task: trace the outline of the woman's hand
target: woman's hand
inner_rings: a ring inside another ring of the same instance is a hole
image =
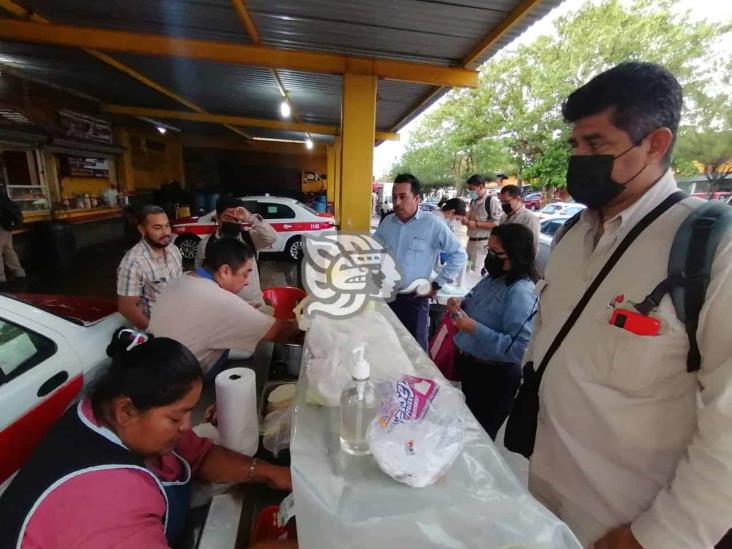
[[[272,488],[277,490],[288,491],[292,491],[292,485],[290,469],[287,467],[274,465],[266,462],[258,461],[254,473],[254,480],[266,483]]]
[[[475,331],[476,321],[464,314],[454,320],[454,324],[459,331],[471,334]]]
[[[446,307],[448,313],[455,313],[459,309],[461,304],[461,300],[455,297],[452,297],[447,300]]]

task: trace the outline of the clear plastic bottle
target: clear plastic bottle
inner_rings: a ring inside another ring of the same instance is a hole
[[[370,423],[378,413],[379,404],[374,386],[370,379],[370,364],[363,358],[364,350],[362,346],[354,350],[355,359],[352,365],[351,375],[352,379],[345,387],[341,395],[340,410],[340,444],[343,451],[352,455],[367,455],[371,453],[366,437],[366,432]]]

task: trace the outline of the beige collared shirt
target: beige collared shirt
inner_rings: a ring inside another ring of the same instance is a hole
[[[686,373],[688,341],[683,324],[678,320],[668,295],[653,314],[662,322],[658,336],[639,336],[609,324],[610,304],[619,295],[625,302],[640,302],[666,276],[669,253],[678,226],[701,201],[691,198],[677,204],[647,228],[629,248],[595,294],[546,369],[540,390],[540,409],[536,444],[530,467],[530,490],[570,526],[584,544],[591,544],[613,527],[630,523],[634,534],[645,549],[701,548],[713,546],[732,524],[732,351],[728,315],[732,307],[732,235],[721,240],[697,333],[703,359],[699,373]],[[605,224],[600,232],[596,213],[586,210],[578,223],[563,236],[551,255],[543,284],[536,285],[541,301],[532,344],[525,357],[537,365],[582,294],[628,231],[657,205],[678,188],[670,171],[635,204]]]
[[[509,215],[505,215],[501,218],[500,225],[509,224],[518,224],[523,225],[529,229],[533,235],[534,241],[535,252],[538,252],[539,240],[540,224],[539,217],[522,205],[520,208]]]
[[[477,198],[471,201],[467,219],[481,222],[493,220],[497,223],[504,216],[500,205],[500,201],[496,198],[491,196],[490,192],[486,192],[483,197]],[[492,229],[476,228],[474,229],[467,229],[468,238],[489,238]],[[490,211],[490,216],[486,208],[486,202]]]

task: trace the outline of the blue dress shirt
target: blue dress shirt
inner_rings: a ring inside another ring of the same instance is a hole
[[[462,310],[477,323],[473,334],[459,332],[453,340],[459,349],[477,358],[494,361],[520,364],[531,337],[534,319],[530,318],[535,309],[538,301],[534,291],[534,284],[529,278],[517,280],[510,286],[506,284],[506,277],[493,278],[486,276],[467,294],[461,305]]]
[[[400,287],[405,288],[415,280],[422,278],[430,280],[433,267],[440,252],[446,253],[446,263],[434,281],[438,284],[443,285],[456,280],[466,260],[467,256],[459,242],[446,223],[437,217],[418,209],[415,215],[406,222],[402,222],[395,213],[385,217],[373,235],[392,253],[402,276]]]

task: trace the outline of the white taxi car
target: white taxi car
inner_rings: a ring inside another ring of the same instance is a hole
[[[115,330],[127,322],[118,312],[115,300],[36,294],[2,295],[0,301],[0,448],[0,492],[4,482],[22,465],[53,424],[80,395],[83,387],[92,380],[96,371],[108,361],[106,349]]]
[[[266,252],[275,252],[284,253],[292,262],[300,259],[302,253],[302,235],[335,229],[335,220],[331,214],[316,211],[304,204],[292,198],[269,196],[265,195],[241,197],[247,210],[252,213],[261,215],[273,228],[277,232],[278,238]],[[200,217],[190,217],[179,220],[172,225],[172,231],[174,235],[174,242],[179,248],[184,258],[194,260],[198,244],[202,237],[216,232],[216,212],[214,211]]]

